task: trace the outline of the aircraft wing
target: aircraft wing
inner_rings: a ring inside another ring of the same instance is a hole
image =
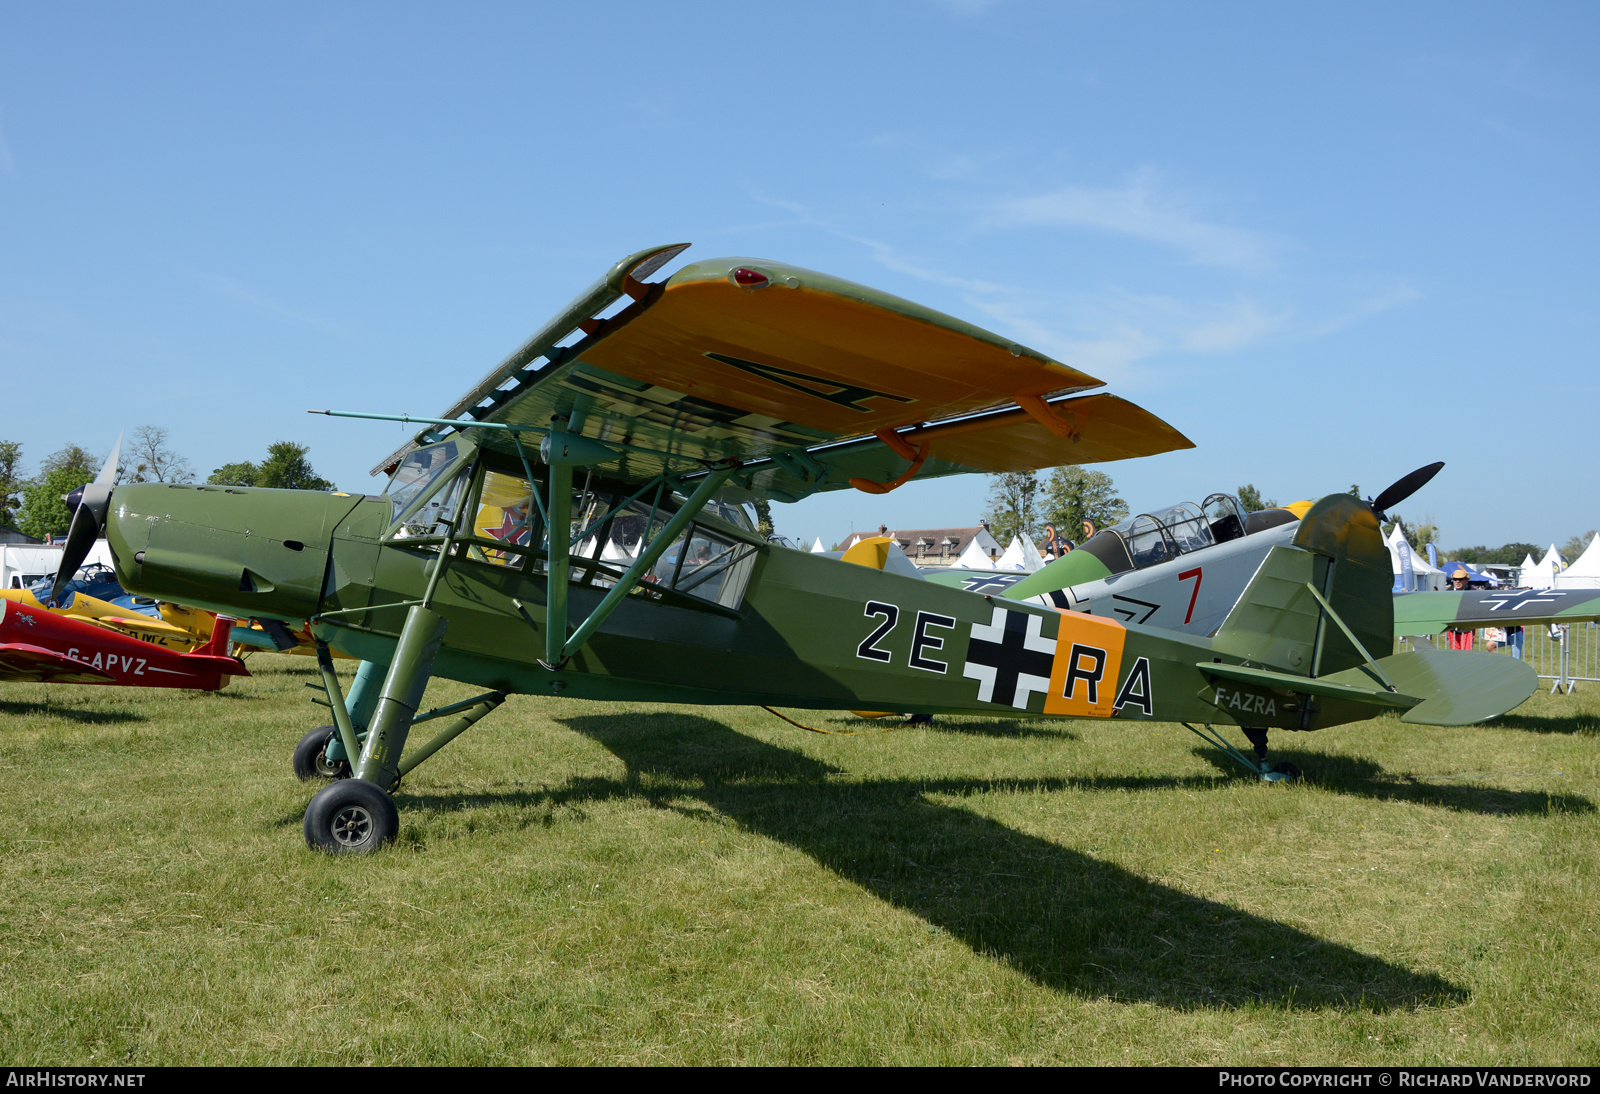
[[[112,676],[80,662],[41,647],[23,643],[0,644],[0,681],[13,682],[76,683],[106,683],[114,680]]]
[[[1600,590],[1525,590],[1506,591],[1486,590],[1408,593],[1394,597],[1394,632],[1396,636],[1433,635],[1452,627],[1464,629],[1486,626],[1511,626],[1595,620],[1600,619]]]
[[[572,431],[613,446],[616,458],[595,467],[610,477],[643,482],[668,469],[682,475],[731,459],[742,465],[729,484],[733,491],[791,501],[820,490],[895,482],[915,466],[917,478],[972,472],[1013,471],[1121,459],[1193,446],[1163,420],[1113,395],[1079,395],[1103,382],[990,332],[894,296],[807,269],[754,259],[726,258],[691,264],[661,283],[643,285],[629,275],[621,281],[633,302],[607,319],[568,312],[575,340],[560,348],[559,323],[546,327],[542,363],[518,364],[536,354],[526,346],[471,391],[445,417],[534,428],[572,415]],[[464,428],[475,444],[511,454],[517,450],[513,435],[503,430]]]

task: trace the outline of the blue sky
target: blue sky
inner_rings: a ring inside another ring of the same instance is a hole
[[[1282,501],[1361,485],[1367,493],[1436,458],[1448,468],[1400,512],[1438,521],[1446,545],[1559,540],[1600,523],[1596,446],[1600,91],[1594,66],[1600,10],[1591,5],[903,2],[868,4],[349,5],[0,5],[0,372],[7,395],[0,437],[23,441],[30,466],[68,440],[104,452],[120,429],[160,423],[202,474],[286,438],[309,444],[316,468],[348,490],[380,490],[365,470],[402,439],[401,427],[306,417],[308,406],[435,414],[619,256],[658,242],[694,241],[684,261],[721,255],[769,257],[859,280],[999,331],[1098,376],[1189,434],[1196,450],[1104,467],[1136,510],[1252,482]],[[855,527],[969,524],[981,514],[986,484],[976,478],[910,485],[885,498],[845,492],[776,508],[779,532],[836,541]]]

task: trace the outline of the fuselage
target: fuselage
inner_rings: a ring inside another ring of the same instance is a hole
[[[1213,682],[1196,666],[1247,659],[1199,635],[1177,633],[1144,623],[990,596],[771,545],[739,523],[703,513],[569,661],[554,669],[543,663],[548,585],[540,536],[528,536],[527,480],[461,456],[417,493],[376,497],[153,484],[116,488],[106,529],[124,587],[240,617],[312,622],[313,632],[337,651],[382,665],[392,658],[408,606],[426,600],[449,624],[433,673],[496,690],[604,699],[1000,715],[1185,719],[1311,729],[1369,714],[1350,705],[1327,701],[1308,711],[1281,691]],[[592,611],[640,549],[641,531],[659,516],[594,485],[575,509],[573,578],[567,588],[569,630]],[[437,536],[439,517],[459,513],[456,530]]]

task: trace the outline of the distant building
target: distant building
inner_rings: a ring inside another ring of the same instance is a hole
[[[891,531],[883,525],[876,531],[852,533],[840,546],[840,550],[847,550],[863,539],[884,536],[892,538],[913,563],[921,567],[953,565],[975,540],[979,549],[993,561],[999,558],[1005,549],[994,538],[985,522],[977,526],[958,528],[913,529]]]
[[[39,539],[32,538],[9,526],[0,524],[0,544],[32,545],[41,543]]]

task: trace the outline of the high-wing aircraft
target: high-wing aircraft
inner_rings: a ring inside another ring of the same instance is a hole
[[[742,502],[852,487],[879,494],[918,476],[1026,470],[1127,458],[1190,446],[1180,432],[1113,394],[1082,394],[1101,382],[1014,342],[912,303],[807,269],[740,258],[691,263],[659,283],[644,281],[686,244],[627,257],[436,419],[352,412],[351,417],[416,421],[426,428],[379,466],[392,474],[383,497],[165,484],[86,490],[69,536],[68,560],[103,526],[126,588],[243,617],[311,621],[335,727],[309,733],[297,749],[296,768],[336,776],[310,801],[303,826],[308,845],[338,852],[369,852],[397,832],[396,782],[514,692],[598,699],[1029,716],[1114,717],[1241,725],[1257,747],[1257,762],[1216,740],[1264,778],[1267,729],[1319,729],[1393,709],[1413,723],[1465,724],[1505,712],[1533,691],[1532,668],[1496,655],[1423,651],[1387,656],[1392,611],[1388,557],[1371,507],[1348,496],[1323,499],[1301,519],[1291,542],[1273,548],[1213,639],[985,595],[771,545],[754,530]],[[481,696],[419,715],[422,693],[434,674],[487,688]],[[331,647],[364,660],[347,698],[327,656]],[[414,725],[456,716],[421,747],[405,748]]]

